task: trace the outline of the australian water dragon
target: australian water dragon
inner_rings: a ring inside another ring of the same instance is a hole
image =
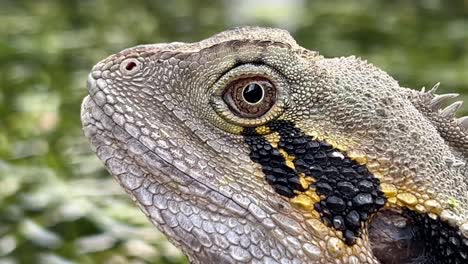
[[[103,60],[94,66],[88,78],[89,95],[84,99],[81,116],[85,133],[99,158],[153,223],[195,263],[468,263],[468,117],[454,118],[461,101],[442,107],[454,94],[436,95],[437,85],[429,91],[416,91],[401,87],[391,76],[367,62],[355,57],[325,58],[318,53],[300,47],[286,31],[266,28],[244,27],[223,32],[200,42],[144,45],[126,49]]]

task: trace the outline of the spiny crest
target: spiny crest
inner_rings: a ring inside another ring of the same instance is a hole
[[[435,94],[441,83],[436,83],[430,90],[426,92],[424,87],[422,87],[421,92],[422,93],[432,96],[429,107],[434,111],[437,111],[440,116],[446,119],[454,119],[457,111],[460,109],[463,104],[463,101],[457,101],[449,105],[444,108],[442,108],[448,101],[455,98],[460,95],[457,93],[451,93],[443,94],[439,95]],[[457,118],[455,120],[459,127],[464,131],[468,131],[468,115],[463,117]]]

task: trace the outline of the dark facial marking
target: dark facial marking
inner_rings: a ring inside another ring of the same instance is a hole
[[[305,191],[299,182],[299,174],[303,173],[306,177],[311,177],[315,183],[310,186],[323,200],[315,204],[315,208],[321,215],[322,221],[329,226],[344,233],[345,242],[349,245],[353,245],[359,235],[364,222],[369,219],[370,215],[383,206],[386,200],[380,189],[380,181],[370,173],[365,166],[358,164],[326,142],[315,140],[304,134],[290,122],[284,121],[275,121],[268,124],[271,130],[279,133],[280,137],[278,148],[283,150],[294,158],[295,170],[285,165],[285,159],[278,150],[272,147],[270,143],[261,136],[254,134],[253,129],[246,130],[245,141],[249,146],[251,159],[261,165],[267,181],[279,193],[290,198],[295,196],[295,192],[301,192]]]
[[[272,186],[275,191],[281,195],[291,198],[295,196],[294,190],[305,191],[300,184],[299,177],[296,172],[285,164],[285,160],[281,153],[276,149],[264,138],[256,133],[253,128],[247,128],[244,134],[246,134],[244,139],[250,149],[250,157],[254,162],[258,163],[262,166],[262,170],[265,176],[266,181]]]
[[[380,189],[380,181],[369,172],[365,166],[359,164],[325,142],[316,140],[304,134],[290,122],[284,121],[275,121],[269,124],[270,129],[280,134],[280,140],[278,147],[285,150],[288,154],[295,157],[294,162],[297,172],[304,173],[307,177],[311,177],[316,181],[310,188],[315,188],[318,195],[324,198],[320,202],[315,204],[315,208],[321,215],[324,222],[328,225],[343,232],[345,242],[349,245],[353,245],[360,234],[362,225],[371,215],[385,204],[386,199]]]

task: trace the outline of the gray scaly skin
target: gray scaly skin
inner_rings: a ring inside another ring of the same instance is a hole
[[[88,78],[89,95],[83,101],[81,115],[84,131],[98,157],[154,225],[160,230],[195,263],[381,263],[373,252],[368,230],[372,217],[361,223],[361,230],[354,241],[347,243],[341,231],[324,221],[314,204],[327,198],[313,187],[313,180],[303,184],[310,187],[310,192],[294,191],[293,198],[282,195],[265,180],[264,166],[252,159],[252,148],[246,143],[251,131],[257,138],[264,138],[275,150],[281,137],[270,124],[280,121],[298,129],[306,139],[329,143],[341,159],[344,155],[360,166],[364,166],[379,183],[377,191],[385,196],[385,205],[371,212],[387,210],[415,212],[448,224],[458,232],[460,244],[468,235],[468,177],[466,162],[468,155],[468,118],[453,118],[460,102],[443,109],[439,109],[451,95],[436,95],[436,89],[418,92],[402,87],[387,73],[356,57],[324,58],[317,53],[300,47],[286,31],[277,29],[244,27],[226,31],[197,43],[178,43],[143,45],[124,50],[103,60],[94,66]],[[259,77],[270,80],[276,90],[275,103],[265,114],[248,118],[237,115],[222,97],[230,83],[241,78]],[[295,170],[297,158],[282,151],[284,166]]]

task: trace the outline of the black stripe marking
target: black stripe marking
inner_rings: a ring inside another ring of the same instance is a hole
[[[262,166],[262,170],[265,175],[266,181],[273,187],[275,191],[281,195],[291,198],[295,196],[294,190],[305,191],[300,184],[298,175],[294,170],[286,165],[283,155],[276,149],[264,138],[256,133],[253,128],[247,128],[244,132],[246,135],[244,139],[250,149],[250,157],[254,162],[258,163]]]
[[[425,251],[424,253],[429,259],[428,263],[438,263],[457,264],[468,263],[468,238],[465,238],[458,229],[439,219],[435,220],[431,218],[426,214],[422,214],[409,210],[405,210],[404,214],[409,217],[412,218],[415,224],[418,228],[416,232],[415,236],[421,239],[425,244]]]
[[[320,213],[322,221],[327,225],[343,232],[345,243],[352,246],[360,234],[364,222],[369,219],[370,215],[385,204],[386,199],[380,189],[380,181],[370,173],[365,166],[360,165],[324,141],[315,140],[304,134],[290,122],[284,121],[274,121],[268,124],[271,130],[279,133],[280,139],[278,147],[294,157],[295,170],[286,166],[284,158],[278,150],[272,147],[270,143],[251,129],[245,130],[245,141],[250,147],[250,158],[261,165],[267,181],[280,194],[290,198],[296,195],[294,191],[305,191],[299,183],[299,173],[303,173],[308,177],[314,178],[315,183],[310,187],[315,189],[317,194],[322,198],[320,202],[315,204],[315,209]]]
[[[386,199],[380,188],[380,181],[371,174],[365,166],[359,164],[325,142],[316,140],[304,134],[290,122],[284,121],[276,121],[269,124],[270,128],[280,134],[280,140],[278,147],[283,149],[289,154],[295,157],[294,162],[297,171],[315,179],[315,183],[311,187],[315,187],[318,194],[325,198],[315,205],[315,209],[321,214],[323,220],[327,225],[343,232],[345,242],[349,245],[354,244],[357,236],[361,233],[360,229],[365,221],[369,219],[370,215],[385,204]]]

